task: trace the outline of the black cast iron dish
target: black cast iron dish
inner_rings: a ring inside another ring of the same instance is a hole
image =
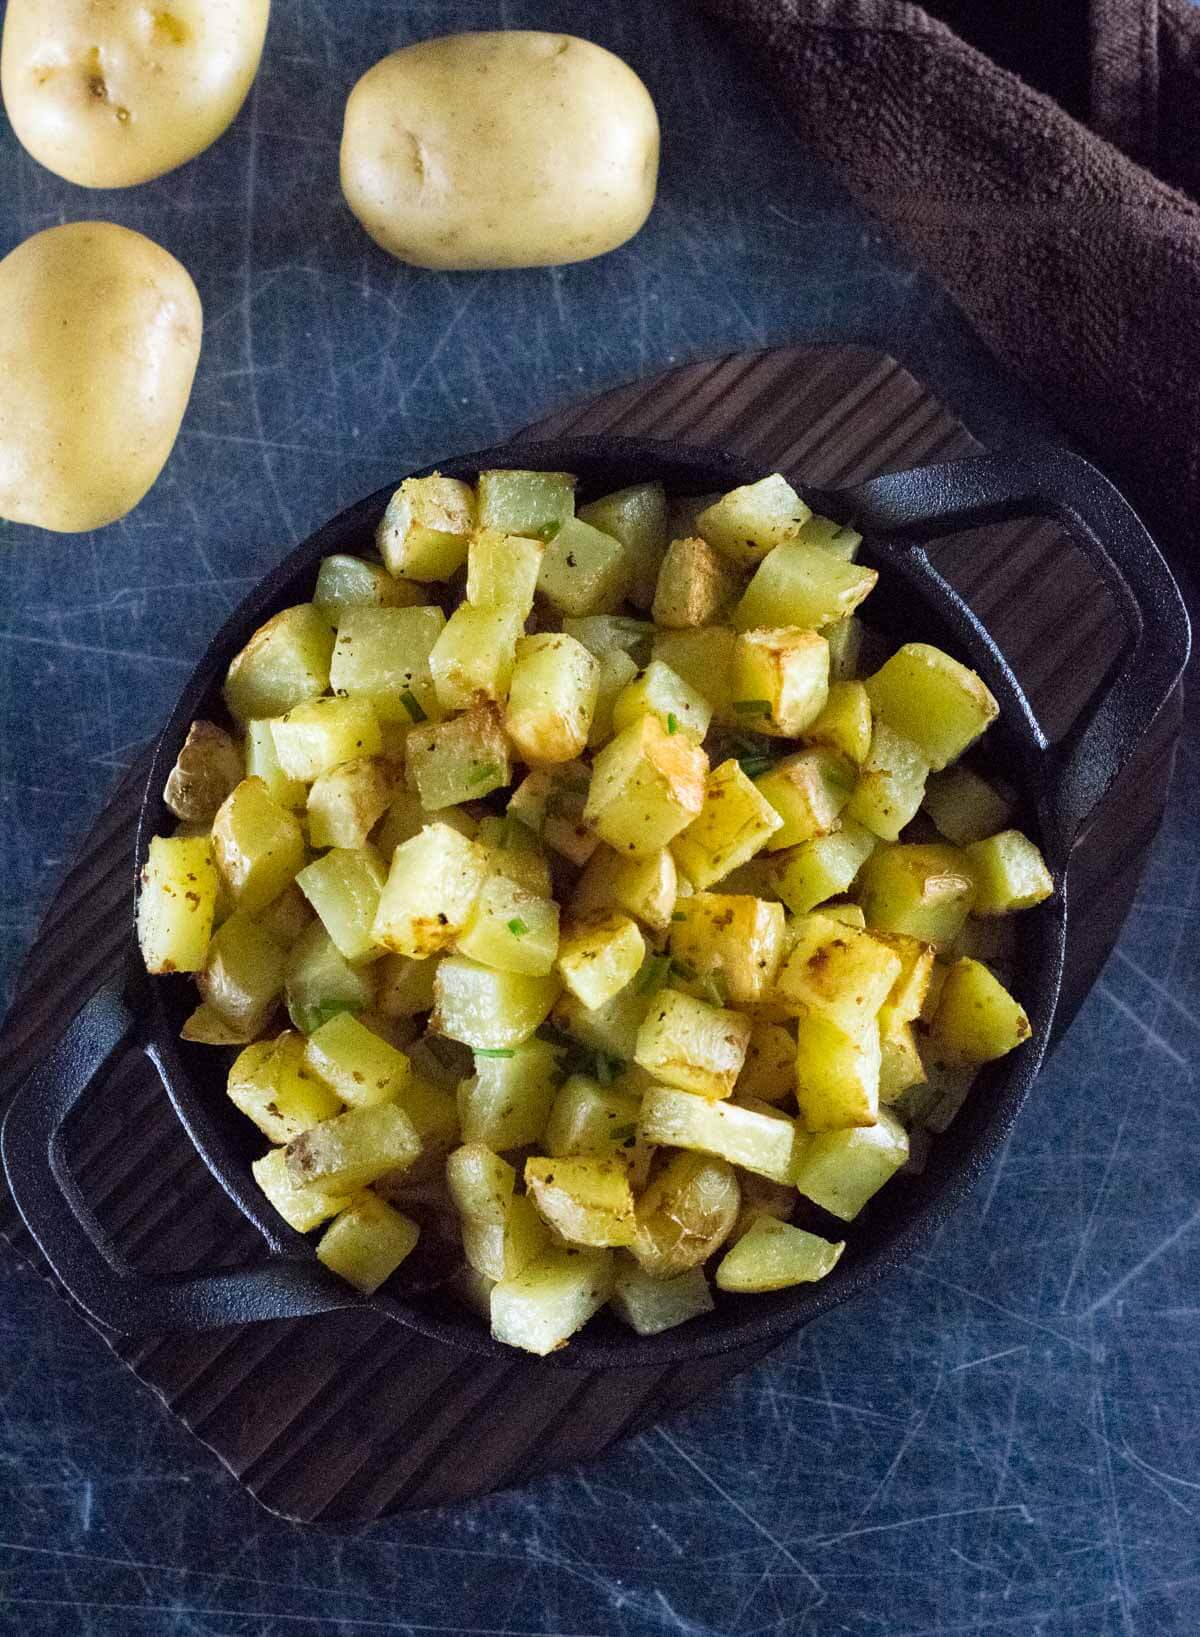
[[[1072,845],[1178,682],[1190,648],[1188,622],[1178,590],[1148,532],[1118,492],[1089,463],[1066,451],[1037,446],[879,477],[844,491],[801,490],[814,509],[860,528],[867,538],[864,559],[882,571],[869,616],[905,639],[926,638],[956,650],[982,674],[1002,706],[996,729],[1008,772],[1023,792],[1057,885],[1055,898],[1024,917],[1020,995],[1034,1027],[1031,1040],[983,1075],[952,1127],[935,1141],[924,1172],[895,1178],[848,1229],[848,1253],[825,1281],[765,1296],[722,1297],[714,1314],[646,1340],[601,1317],[548,1362],[584,1370],[669,1364],[784,1335],[867,1285],[929,1238],[984,1170],[1012,1124],[1043,1059],[1058,1000],[1068,922],[1066,866]],[[190,1330],[315,1314],[364,1305],[432,1338],[478,1353],[501,1353],[479,1320],[442,1295],[430,1280],[397,1275],[391,1289],[363,1299],[319,1264],[311,1243],[278,1219],[250,1176],[262,1138],[224,1096],[225,1054],[180,1042],[177,1032],[191,1002],[185,980],[148,980],[138,962],[131,917],[131,960],[125,981],[100,989],[12,1102],[0,1139],[7,1180],[25,1222],[64,1286],[96,1321],[121,1334]],[[213,1174],[265,1241],[265,1258],[246,1268],[154,1279],[125,1265],[91,1213],[66,1163],[62,1129],[67,1117],[115,1054],[136,1045],[155,1063],[178,1116]],[[1063,525],[1103,578],[1126,624],[1128,638],[1096,699],[1064,745],[1050,746],[1011,669],[987,631],[930,561],[921,542],[981,525],[1040,514]],[[348,509],[295,550],[227,622],[193,674],[158,745],[142,802],[137,859],[140,871],[150,839],[170,822],[160,794],[192,719],[220,712],[220,686],[230,659],[270,613],[309,598],[320,558],[369,546],[390,487]],[[600,438],[509,446],[438,464],[441,473],[473,480],[482,467],[530,467],[577,472],[583,499],[654,476],[682,495],[727,489],[762,475],[749,461],[667,443]]]

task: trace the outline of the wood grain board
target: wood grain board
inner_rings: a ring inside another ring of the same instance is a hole
[[[664,1369],[593,1373],[558,1370],[525,1357],[485,1361],[425,1340],[376,1315],[345,1313],[310,1320],[136,1341],[101,1332],[115,1353],[266,1508],[301,1521],[347,1522],[458,1499],[595,1456],[616,1440],[682,1407],[762,1357],[766,1347]],[[895,360],[856,346],[806,346],[724,357],[621,388],[531,427],[530,437],[604,432],[668,437],[745,452],[763,465],[824,486],[969,454],[979,447],[950,412]],[[158,1271],[231,1264],[254,1257],[259,1242],[194,1153],[148,1061],[134,1052],[121,1059],[69,1129],[73,1166],[91,1206],[130,1262]],[[1009,656],[1052,737],[1063,733],[1100,682],[1119,645],[1122,632],[1109,598],[1084,560],[1050,524],[1028,522],[975,531],[938,546],[938,563],[978,609]],[[99,984],[127,958],[134,835],[143,774],[140,765],[129,773],[96,823],[48,913],[23,972],[18,998],[0,1042],[0,1109],[39,1056]],[[1071,864],[1075,902],[1087,907],[1072,932],[1059,1026],[1069,1021],[1116,939],[1164,806],[1179,700],[1162,714],[1140,757],[1098,813]],[[55,1283],[5,1193],[0,1195],[0,1235],[24,1262]]]

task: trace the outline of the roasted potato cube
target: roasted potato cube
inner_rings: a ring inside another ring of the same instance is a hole
[[[258,1185],[270,1203],[287,1224],[298,1232],[306,1233],[333,1217],[351,1203],[351,1195],[333,1193],[314,1187],[297,1187],[289,1177],[283,1148],[276,1147],[252,1163],[251,1170]]]
[[[537,588],[550,603],[564,614],[576,617],[615,611],[624,599],[632,578],[632,566],[625,548],[613,537],[573,516],[563,521],[546,545],[539,570]]]
[[[913,642],[904,644],[876,673],[864,681],[876,720],[885,722],[895,733],[913,742],[932,769],[940,770],[958,758],[976,740],[999,714],[999,705],[979,675],[939,649],[925,643]]]
[[[724,626],[706,626],[695,629],[676,631],[658,631],[653,640],[652,658],[666,664],[709,703],[717,720],[727,724],[737,721],[732,709],[734,696],[733,665],[736,634]]]
[[[466,711],[483,702],[502,702],[507,696],[513,672],[518,639],[523,633],[524,614],[508,605],[477,605],[462,602],[449,617],[430,653],[429,662],[439,703],[445,712]]]
[[[317,1244],[316,1255],[321,1262],[365,1295],[372,1294],[391,1276],[416,1246],[420,1233],[417,1223],[374,1194],[363,1193],[339,1214]]]
[[[221,806],[213,823],[212,848],[221,877],[230,889],[239,908],[251,914],[263,909],[295,878],[304,861],[304,842],[300,826],[294,815],[272,799],[262,781],[250,777],[240,783]]]
[[[719,1156],[694,1152],[679,1152],[672,1154],[651,1181],[636,1205],[636,1235],[630,1250],[644,1272],[652,1278],[666,1281],[699,1266],[730,1236],[741,1204],[741,1190],[733,1167]]]
[[[614,730],[619,732],[635,724],[644,715],[653,714],[669,736],[684,731],[700,742],[707,733],[712,714],[708,701],[661,661],[655,660],[623,690],[614,703],[612,719]]]
[[[319,918],[300,935],[288,953],[284,981],[285,997],[289,1015],[295,1027],[307,1035],[339,1011],[359,1012],[372,1005],[375,995],[375,982],[371,968],[357,968],[351,965],[336,947]]]
[[[577,884],[571,900],[571,909],[576,916],[583,916],[613,906],[633,916],[653,932],[664,932],[670,926],[677,895],[677,873],[673,856],[666,847],[642,856],[623,855],[602,844],[593,854]]]
[[[164,789],[164,803],[172,813],[185,822],[210,824],[220,806],[244,776],[242,753],[232,737],[224,730],[209,721],[197,720],[192,723]]]
[[[1013,798],[967,766],[957,765],[932,774],[927,783],[923,806],[942,835],[955,845],[963,846],[982,841],[1005,829],[1011,819],[1015,805]]]
[[[654,716],[645,716],[619,734],[596,755],[582,820],[617,851],[642,857],[665,846],[703,812],[709,761],[700,746],[685,734],[669,735]]]
[[[819,913],[810,913],[792,926],[792,948],[778,976],[774,997],[803,1014],[818,1014],[829,1019],[851,1034],[875,1017],[888,998],[902,970],[901,958],[882,941]]]
[[[454,806],[428,811],[423,806],[416,789],[396,791],[376,834],[375,845],[385,860],[390,860],[398,846],[418,835],[431,823],[442,823],[470,840],[478,835],[478,822],[463,808]]]
[[[745,1060],[752,1022],[744,1014],[712,1005],[676,991],[664,990],[657,995],[637,1035],[635,1061],[661,1083],[714,1099],[730,1097]]]
[[[817,630],[851,616],[879,579],[876,571],[841,560],[821,547],[794,541],[779,545],[762,560],[730,618],[737,630],[791,626]]]
[[[863,538],[861,533],[853,528],[817,514],[813,515],[802,528],[797,538],[805,544],[818,545],[845,561],[855,562]]]
[[[888,1108],[880,1109],[878,1122],[871,1127],[823,1132],[812,1137],[802,1148],[794,1179],[799,1192],[815,1204],[846,1221],[852,1220],[869,1200],[906,1162],[910,1148],[906,1131]]]
[[[394,576],[381,564],[348,554],[334,554],[323,559],[319,568],[313,600],[335,629],[339,626],[344,610],[349,607],[395,607],[421,605],[426,601],[424,587]]]
[[[406,1170],[420,1155],[421,1142],[408,1115],[394,1101],[349,1109],[301,1132],[286,1145],[288,1175],[299,1185],[317,1185],[328,1191],[349,1192],[366,1186],[388,1172]]]
[[[564,929],[558,952],[557,969],[567,989],[591,1011],[603,1005],[634,979],[641,967],[645,953],[644,937],[631,917],[615,911],[602,912],[586,920],[573,922]]]
[[[801,844],[777,859],[775,870],[775,886],[780,898],[794,914],[805,914],[829,898],[849,890],[877,843],[876,835],[851,819],[843,818],[837,831]]]
[[[828,647],[818,632],[792,627],[744,630],[737,636],[734,649],[732,710],[742,725],[771,736],[797,738],[821,713],[828,696]]]
[[[553,970],[559,951],[559,906],[552,898],[536,896],[503,875],[496,874],[484,883],[456,945],[458,951],[474,960],[501,971],[544,977]]]
[[[152,837],[141,877],[137,909],[138,944],[148,973],[198,972],[205,966],[217,900],[219,881],[212,838],[205,836]]]
[[[741,1193],[741,1203],[737,1220],[729,1237],[729,1244],[737,1243],[757,1221],[767,1218],[782,1222],[790,1221],[799,1202],[796,1190],[789,1184],[774,1181],[742,1170],[738,1176]]]
[[[551,1243],[550,1231],[530,1199],[523,1195],[514,1195],[503,1224],[484,1223],[472,1218],[462,1218],[461,1227],[464,1253],[471,1267],[493,1282],[506,1278],[514,1278],[545,1253]]]
[[[283,946],[263,927],[242,911],[236,911],[222,924],[209,943],[205,969],[197,975],[197,985],[205,1001],[230,1025],[252,1040],[260,1032],[282,994],[286,955]]]
[[[619,1160],[594,1155],[554,1157],[532,1157],[526,1160],[524,1174],[527,1191],[543,1220],[570,1244],[599,1248],[629,1245],[635,1237],[634,1202],[626,1169]]]
[[[586,864],[598,844],[598,837],[582,822],[591,771],[584,763],[573,761],[556,767],[536,768],[523,780],[510,797],[506,817],[517,821],[553,850],[579,866]]]
[[[950,1067],[982,1064],[1007,1054],[1030,1037],[1031,1029],[1027,1013],[984,964],[966,957],[955,962],[947,974],[930,1030],[929,1053],[937,1060]]]
[[[606,1064],[627,1062],[633,1059],[639,1031],[655,997],[650,986],[643,987],[645,976],[650,966],[649,961],[640,974],[602,1006],[590,1009],[568,991],[556,1002],[552,1016],[553,1024],[579,1042],[601,1054]]]
[[[656,575],[668,542],[667,503],[663,484],[653,481],[636,485],[607,495],[580,508],[578,514],[583,521],[617,539],[623,546],[631,580],[630,597],[637,607],[648,608],[653,597]]]
[[[473,1076],[460,1082],[457,1095],[460,1124],[464,1143],[481,1143],[499,1151],[542,1142],[559,1078],[557,1050],[548,1042],[532,1038],[514,1048],[508,1056],[476,1056]]]
[[[425,606],[397,608],[346,608],[340,622],[330,672],[330,686],[335,695],[371,705],[379,722],[409,725],[442,718],[429,659],[447,620],[440,607]]]
[[[781,818],[783,826],[768,840],[767,850],[775,852],[830,834],[839,827],[839,816],[849,799],[855,783],[854,768],[840,753],[824,748],[814,748],[784,758],[753,782]]]
[[[671,540],[662,559],[654,589],[652,607],[654,623],[660,628],[683,629],[708,625],[732,602],[742,589],[743,577],[712,545],[698,537]]]
[[[260,1041],[245,1048],[235,1060],[228,1074],[227,1091],[231,1101],[274,1143],[287,1143],[312,1127],[339,1114],[343,1105],[332,1090],[303,1066],[304,1040],[289,1030],[274,1040]]]
[[[733,1007],[753,1005],[766,999],[774,985],[785,946],[785,914],[782,906],[753,896],[703,892],[682,899],[670,925],[669,946],[674,972],[689,985],[704,989],[714,984],[717,992]]]
[[[333,1089],[344,1103],[352,1107],[366,1107],[395,1100],[410,1078],[411,1066],[407,1057],[367,1028],[348,1011],[342,1011],[317,1028],[306,1041],[304,1055],[307,1066]]]
[[[259,1033],[258,1026],[248,1028],[230,1024],[208,1002],[201,1002],[189,1015],[180,1030],[179,1039],[192,1043],[224,1047],[245,1045],[255,1040]]]
[[[810,723],[802,736],[808,744],[824,747],[855,764],[861,764],[869,753],[872,734],[872,715],[869,697],[863,683],[851,680],[832,680],[830,684],[825,705],[815,720]]]
[[[309,789],[303,780],[291,778],[284,772],[275,748],[272,723],[269,719],[257,719],[246,723],[245,756],[246,777],[260,779],[273,800],[288,811],[299,811],[305,809]]]
[[[300,872],[296,880],[339,951],[348,962],[362,961],[380,953],[380,943],[373,929],[385,880],[384,867],[372,847],[353,849],[333,848]]]
[[[1032,907],[1050,897],[1054,890],[1053,879],[1037,846],[1019,830],[1010,829],[973,843],[963,850],[975,887],[973,914],[984,916],[1003,915]]]
[[[656,633],[654,625],[650,622],[623,615],[601,614],[578,617],[565,617],[562,622],[563,631],[578,641],[599,660],[616,651],[627,654],[638,663],[644,663],[649,656],[650,644]]]
[[[563,633],[546,632],[519,639],[504,724],[521,758],[534,765],[563,763],[574,760],[586,746],[597,696],[599,663],[579,642]]]
[[[613,649],[598,659],[596,699],[588,735],[588,748],[594,751],[609,741],[616,730],[613,721],[613,710],[617,699],[638,674],[637,665],[629,654],[619,649]]]
[[[935,953],[932,946],[908,935],[875,930],[874,936],[896,954],[900,962],[900,971],[887,998],[883,1009],[902,1022],[911,1022],[920,1016],[929,986],[934,963]]]
[[[708,775],[702,808],[683,833],[671,843],[676,863],[697,891],[712,885],[757,854],[784,822],[733,758],[721,764]]]
[[[804,1230],[769,1216],[760,1216],[720,1261],[714,1276],[718,1288],[729,1292],[752,1293],[776,1290],[819,1280],[832,1271],[845,1248],[845,1241],[832,1243]]]
[[[822,633],[829,644],[831,685],[835,682],[856,680],[860,676],[867,639],[867,632],[861,620],[856,615],[849,615],[824,627]]]
[[[543,1142],[545,1152],[554,1157],[581,1154],[593,1154],[626,1160],[636,1141],[636,1130],[640,1106],[639,1098],[613,1087],[604,1087],[586,1075],[571,1075],[555,1094],[545,1126]]]
[[[491,1291],[491,1328],[494,1339],[541,1356],[561,1348],[607,1300],[612,1291],[613,1271],[611,1252],[551,1249],[513,1278],[499,1281]]]
[[[562,990],[557,976],[538,976],[498,971],[461,956],[448,956],[439,963],[435,981],[435,1007],[430,1020],[430,1028],[477,1050],[511,1050],[529,1038],[544,1021]]]
[[[503,1227],[514,1195],[516,1172],[507,1161],[481,1143],[465,1143],[447,1156],[446,1177],[449,1194],[460,1216]]]
[[[310,603],[282,610],[258,629],[230,665],[224,685],[224,699],[232,716],[242,724],[252,719],[277,717],[300,703],[323,694],[330,685],[330,663],[334,639],[333,628],[323,612]]]
[[[547,857],[537,838],[527,826],[514,817],[489,815],[479,821],[476,839],[488,851],[494,871],[508,878],[535,896],[550,897],[554,893]]]
[[[796,1043],[794,1035],[782,1024],[762,1018],[754,1018],[747,1049],[745,1063],[736,1083],[734,1094],[741,1101],[750,1098],[773,1104],[785,1103],[794,1096],[796,1084]]]
[[[387,765],[376,757],[362,756],[344,762],[320,775],[309,790],[307,805],[310,843],[315,848],[337,847],[357,848],[365,845],[370,832],[389,806],[393,791],[392,777]]]
[[[777,473],[730,491],[698,515],[695,522],[696,532],[732,563],[749,566],[758,563],[775,547],[794,538],[813,515],[811,510],[781,475]]]
[[[872,1018],[850,1032],[825,1014],[813,1013],[798,1018],[796,1056],[797,1100],[802,1121],[809,1133],[872,1125],[878,1117],[879,1085],[881,1058],[880,1035],[877,1019]]]
[[[894,1104],[908,1089],[925,1081],[926,1075],[911,1024],[902,1020],[887,1007],[880,1014],[880,1037],[881,1059],[879,1085],[879,1100],[881,1104]]]
[[[552,537],[557,526],[574,516],[575,477],[568,473],[495,469],[479,473],[478,490],[479,527],[542,540]]]
[[[375,1004],[381,1015],[390,1018],[412,1018],[430,1010],[433,1004],[433,982],[436,965],[436,958],[419,959],[403,955],[387,954],[373,968],[377,985]]]
[[[508,744],[497,707],[483,703],[473,709],[444,722],[413,728],[407,737],[406,762],[408,779],[415,785],[427,817],[470,800],[482,799],[493,791],[507,786],[512,778]]]
[[[821,912],[826,918],[861,931],[866,930],[866,917],[861,907],[856,903],[844,901],[821,905]]]
[[[362,699],[325,697],[300,703],[286,715],[272,721],[272,732],[280,765],[288,777],[310,782],[346,761],[379,754],[383,746],[378,720],[369,702]]]
[[[435,474],[428,477],[406,479],[394,493],[379,524],[376,536],[377,546],[391,574],[421,582],[446,581],[465,563],[469,537],[475,525],[476,509],[475,494],[467,483]]]
[[[880,719],[874,721],[870,750],[861,767],[858,780],[846,809],[848,815],[864,825],[883,840],[895,841],[920,808],[929,768],[921,752],[913,742],[899,735]]]
[[[948,944],[960,933],[974,902],[975,884],[969,861],[961,851],[948,845],[903,844],[876,848],[863,866],[858,893],[870,927],[887,932],[903,933],[936,946]]]
[[[804,1139],[794,1121],[774,1112],[761,1112],[669,1087],[653,1087],[645,1094],[638,1131],[643,1141],[706,1153],[783,1183],[792,1180],[798,1145]]]
[[[478,607],[506,608],[514,614],[522,626],[532,609],[543,552],[543,544],[535,539],[483,528],[473,536],[468,549],[466,595],[469,603]]]
[[[400,954],[424,957],[448,948],[463,931],[491,866],[486,850],[443,822],[431,823],[416,836],[396,848],[375,917],[372,935],[377,943]]]
[[[691,1319],[713,1311],[715,1305],[705,1275],[698,1266],[669,1278],[655,1278],[632,1260],[618,1259],[613,1293],[609,1304],[616,1316],[641,1336],[650,1336],[678,1326]]]
[[[409,1117],[422,1143],[421,1168],[439,1166],[439,1157],[458,1144],[461,1139],[456,1097],[454,1093],[435,1085],[420,1075],[410,1072],[394,1097],[397,1104]]]

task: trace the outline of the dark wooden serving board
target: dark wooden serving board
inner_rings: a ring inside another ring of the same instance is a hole
[[[377,1315],[341,1313],[311,1320],[136,1341],[101,1332],[114,1352],[266,1508],[299,1521],[352,1521],[464,1497],[601,1454],[613,1441],[685,1405],[762,1357],[763,1347],[676,1368],[584,1374],[521,1357],[490,1362],[423,1340]],[[946,409],[896,361],[864,348],[819,346],[728,356],[621,388],[530,428],[530,436],[607,432],[671,437],[740,451],[797,477],[828,486],[977,451],[978,445]],[[190,1146],[149,1063],[132,1053],[119,1062],[70,1131],[74,1170],[94,1210],[131,1262],[160,1271],[229,1264],[255,1256],[259,1243]],[[1122,633],[1106,594],[1078,553],[1048,524],[1025,523],[974,532],[939,547],[941,566],[976,605],[1009,655],[1050,732],[1065,730],[1115,654]],[[85,1000],[127,955],[134,832],[142,778],[140,766],[126,778],[93,828],[55,899],[22,974],[19,997],[0,1042],[0,1106]],[[1117,937],[1163,808],[1179,711],[1175,700],[1081,843],[1071,867],[1084,913],[1073,929],[1060,1018],[1069,1020]],[[0,1192],[0,1234],[13,1252],[58,1287],[4,1192]]]

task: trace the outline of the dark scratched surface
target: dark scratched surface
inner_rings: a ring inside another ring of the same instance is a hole
[[[259,1509],[44,1286],[0,1260],[0,1629],[36,1637],[338,1637],[377,1632],[539,1637],[950,1636],[1171,1637],[1200,1631],[1200,1193],[1194,1074],[1200,1035],[1200,780],[1193,715],[1176,767],[1171,807],[1126,933],[990,1176],[919,1261],[866,1299],[825,1318],[705,1405],[622,1446],[602,1463],[493,1498],[338,1534],[281,1523]],[[126,194],[88,195],[39,170],[0,124],[0,254],[48,224],[98,214],[147,231],[189,266],[206,305],[205,353],[182,435],[162,481],[131,518],[95,536],[56,538],[0,524],[0,981],[10,986],[53,883],[116,776],[154,731],[214,627],[280,553],[332,513],[415,464],[493,441],[564,403],[626,379],[723,351],[824,336],[873,340],[904,357],[985,441],[1041,423],[1038,413],[981,352],[957,314],[808,161],[749,72],[681,4],[632,0],[616,5],[286,0],[276,6],[263,70],[246,110],[217,147],[173,177]],[[336,154],[345,91],[386,50],[426,34],[497,24],[567,28],[615,48],[640,70],[660,105],[665,143],[660,205],[634,244],[597,262],[563,270],[470,276],[417,273],[390,262],[365,239],[339,201]]]

